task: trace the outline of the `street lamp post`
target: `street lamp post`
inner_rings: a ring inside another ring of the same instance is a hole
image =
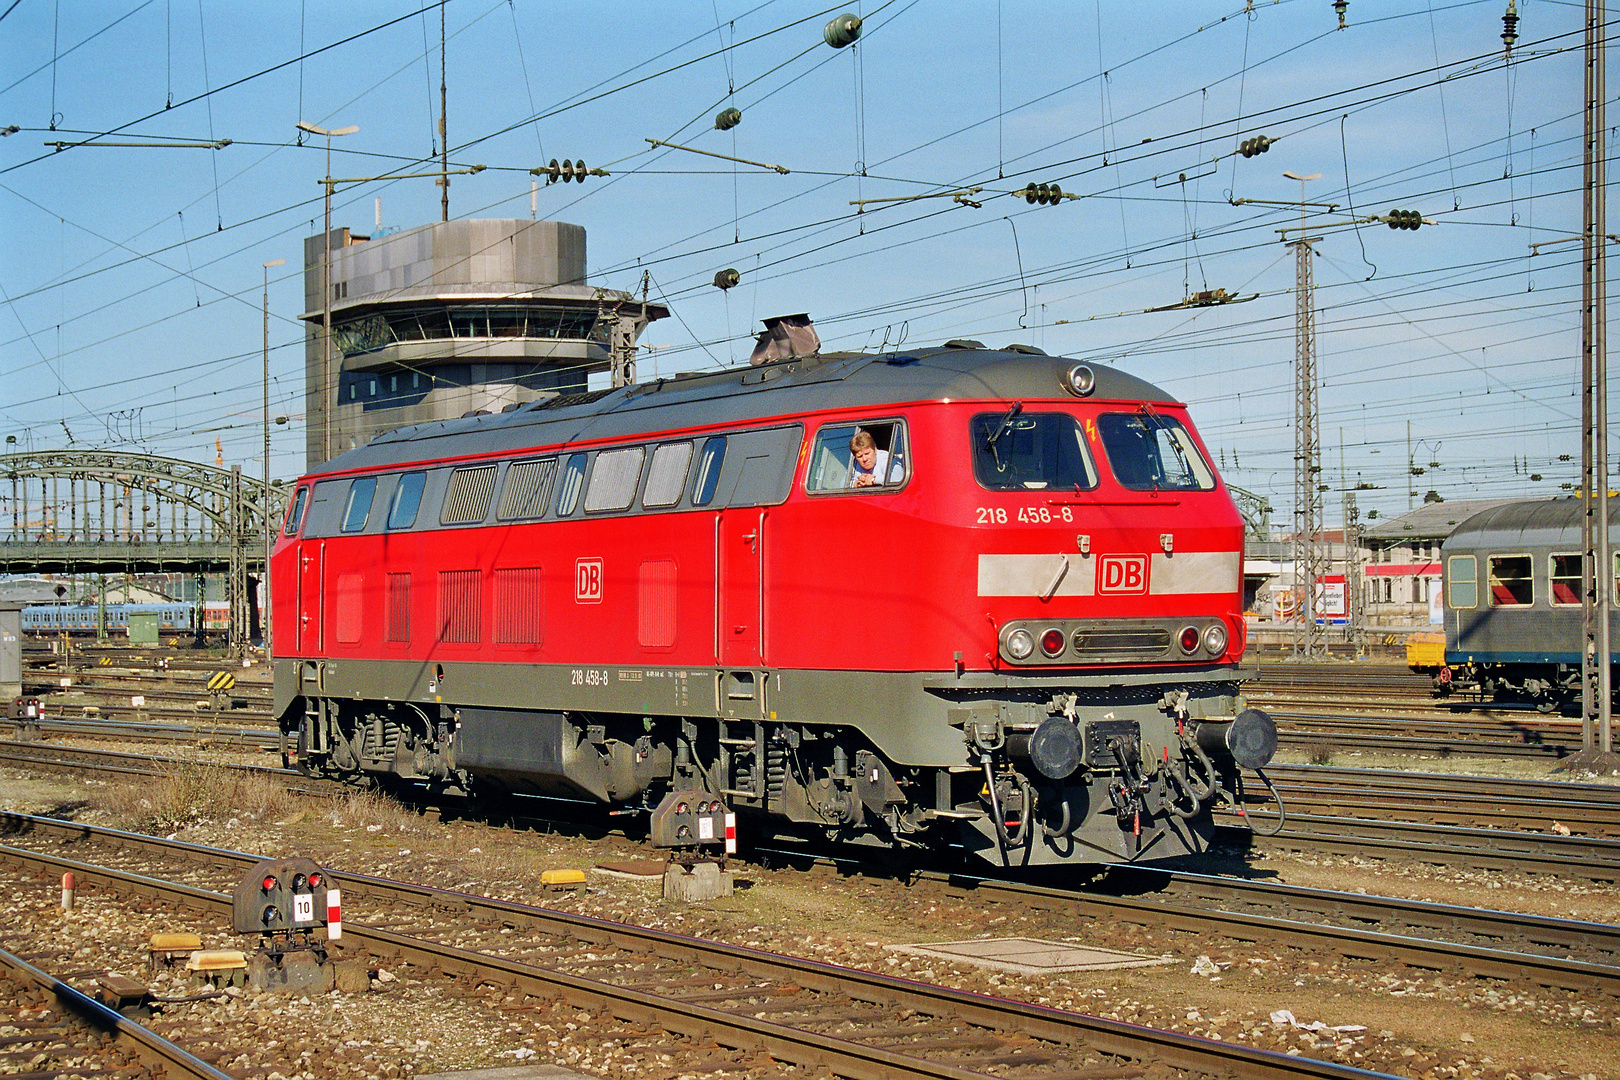
[[[332,375],[331,349],[330,208],[333,185],[330,166],[330,141],[333,136],[341,136],[358,132],[358,126],[350,126],[339,129],[328,130],[300,120],[296,125],[297,129],[326,137],[326,163],[324,184],[324,224],[322,238],[322,282],[323,300],[322,371],[321,388],[323,405],[322,412],[322,460],[329,460],[331,456],[330,433],[332,412],[335,400],[335,387]]]
[[[264,557],[260,591],[262,632],[266,657],[271,653],[271,624],[269,582],[272,528],[270,509],[270,460],[269,357],[268,269],[285,264],[284,258],[264,262],[263,325],[263,464],[264,486],[261,505]]]

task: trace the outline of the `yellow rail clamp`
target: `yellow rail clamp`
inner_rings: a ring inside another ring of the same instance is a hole
[[[195,972],[213,972],[245,969],[247,965],[245,954],[239,950],[199,950],[191,954],[186,965],[187,970]]]
[[[212,691],[227,691],[235,687],[236,681],[235,675],[230,672],[218,672],[208,679],[207,688]]]
[[[541,875],[541,886],[557,889],[579,888],[585,884],[586,878],[584,871],[577,869],[549,869],[543,871]]]

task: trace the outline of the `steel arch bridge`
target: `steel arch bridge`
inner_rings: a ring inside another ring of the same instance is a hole
[[[0,455],[0,573],[116,573],[213,572],[227,574],[232,643],[246,643],[253,620],[250,578],[263,578],[267,525],[280,519],[287,495],[282,485],[246,477],[238,466],[228,469],[143,453],[99,450],[57,450]]]

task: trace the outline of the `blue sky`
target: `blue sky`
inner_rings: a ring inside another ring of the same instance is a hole
[[[1503,63],[1502,0],[1392,4],[1350,0],[1342,31],[1327,0],[1138,4],[899,0],[821,8],[788,0],[657,4],[450,0],[445,9],[451,167],[488,166],[451,182],[454,217],[529,217],[532,166],[578,158],[612,176],[539,188],[536,215],[587,228],[590,283],[637,291],[643,282],[677,313],[644,334],[643,376],[745,362],[761,317],[808,310],[828,349],[979,339],[995,347],[1018,341],[1128,369],[1187,402],[1228,481],[1269,498],[1286,525],[1293,492],[1295,259],[1278,230],[1298,226],[1302,185],[1282,173],[1322,174],[1303,186],[1313,236],[1326,523],[1338,524],[1341,486],[1361,484],[1360,506],[1393,517],[1431,488],[1450,498],[1556,495],[1579,462],[1579,244],[1582,97],[1581,4],[1524,0],[1512,65]],[[301,241],[320,229],[324,143],[297,139],[296,121],[361,130],[332,142],[335,176],[419,172],[437,148],[440,7],[417,3],[251,4],[187,0],[0,0],[0,128],[18,125],[0,144],[0,427],[26,448],[115,447],[230,465],[259,476],[263,262],[285,258],[270,279],[272,412],[293,418],[273,434],[272,473],[290,477],[302,468]],[[333,222],[354,230],[411,226],[439,219],[439,191],[428,178],[349,185],[334,198]],[[866,18],[860,43],[838,51],[822,43],[823,24],[846,9]],[[1210,308],[1143,313],[1215,287],[1254,300]],[[225,149],[45,146],[97,137],[103,142],[232,141]],[[1009,193],[1053,181],[1082,198],[1039,207]],[[1410,232],[1354,219],[1412,209],[1436,223]],[[648,145],[655,138],[789,169],[778,171]],[[1238,156],[1240,140],[1263,134],[1277,142],[1263,155]],[[727,105],[744,113],[730,132],[712,124]],[[710,284],[728,266],[743,280],[727,293]],[[856,209],[851,200],[935,196]]]

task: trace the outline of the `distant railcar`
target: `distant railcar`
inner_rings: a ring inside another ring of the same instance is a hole
[[[1531,705],[1545,713],[1578,708],[1581,698],[1583,621],[1582,584],[1582,499],[1563,498],[1506,504],[1488,509],[1462,522],[1443,543],[1445,644],[1444,664],[1433,674],[1435,690],[1439,696],[1476,695],[1482,700]],[[1611,641],[1620,647],[1620,600],[1615,593],[1620,576],[1611,570],[1607,587],[1611,590]],[[1612,504],[1609,523],[1611,543],[1620,554],[1620,504]],[[1611,653],[1612,666],[1620,653]]]
[[[996,864],[1069,864],[1167,858],[1207,847],[1214,803],[1275,751],[1275,726],[1241,699],[1243,523],[1181,404],[1135,376],[1026,349],[956,344],[901,353],[826,355],[656,381],[398,430],[326,463],[298,482],[271,561],[276,625],[275,712],[308,773],[407,782],[455,792],[560,795],[649,811],[690,790],[712,809],[721,799],[761,835],[784,831],[886,846],[959,846]]]
[[[196,612],[194,604],[178,602],[130,603],[96,605],[43,604],[26,606],[22,612],[22,628],[25,633],[37,636],[94,634],[102,625],[110,635],[127,636],[130,614],[157,614],[160,630],[167,632],[192,632],[195,628]]]

